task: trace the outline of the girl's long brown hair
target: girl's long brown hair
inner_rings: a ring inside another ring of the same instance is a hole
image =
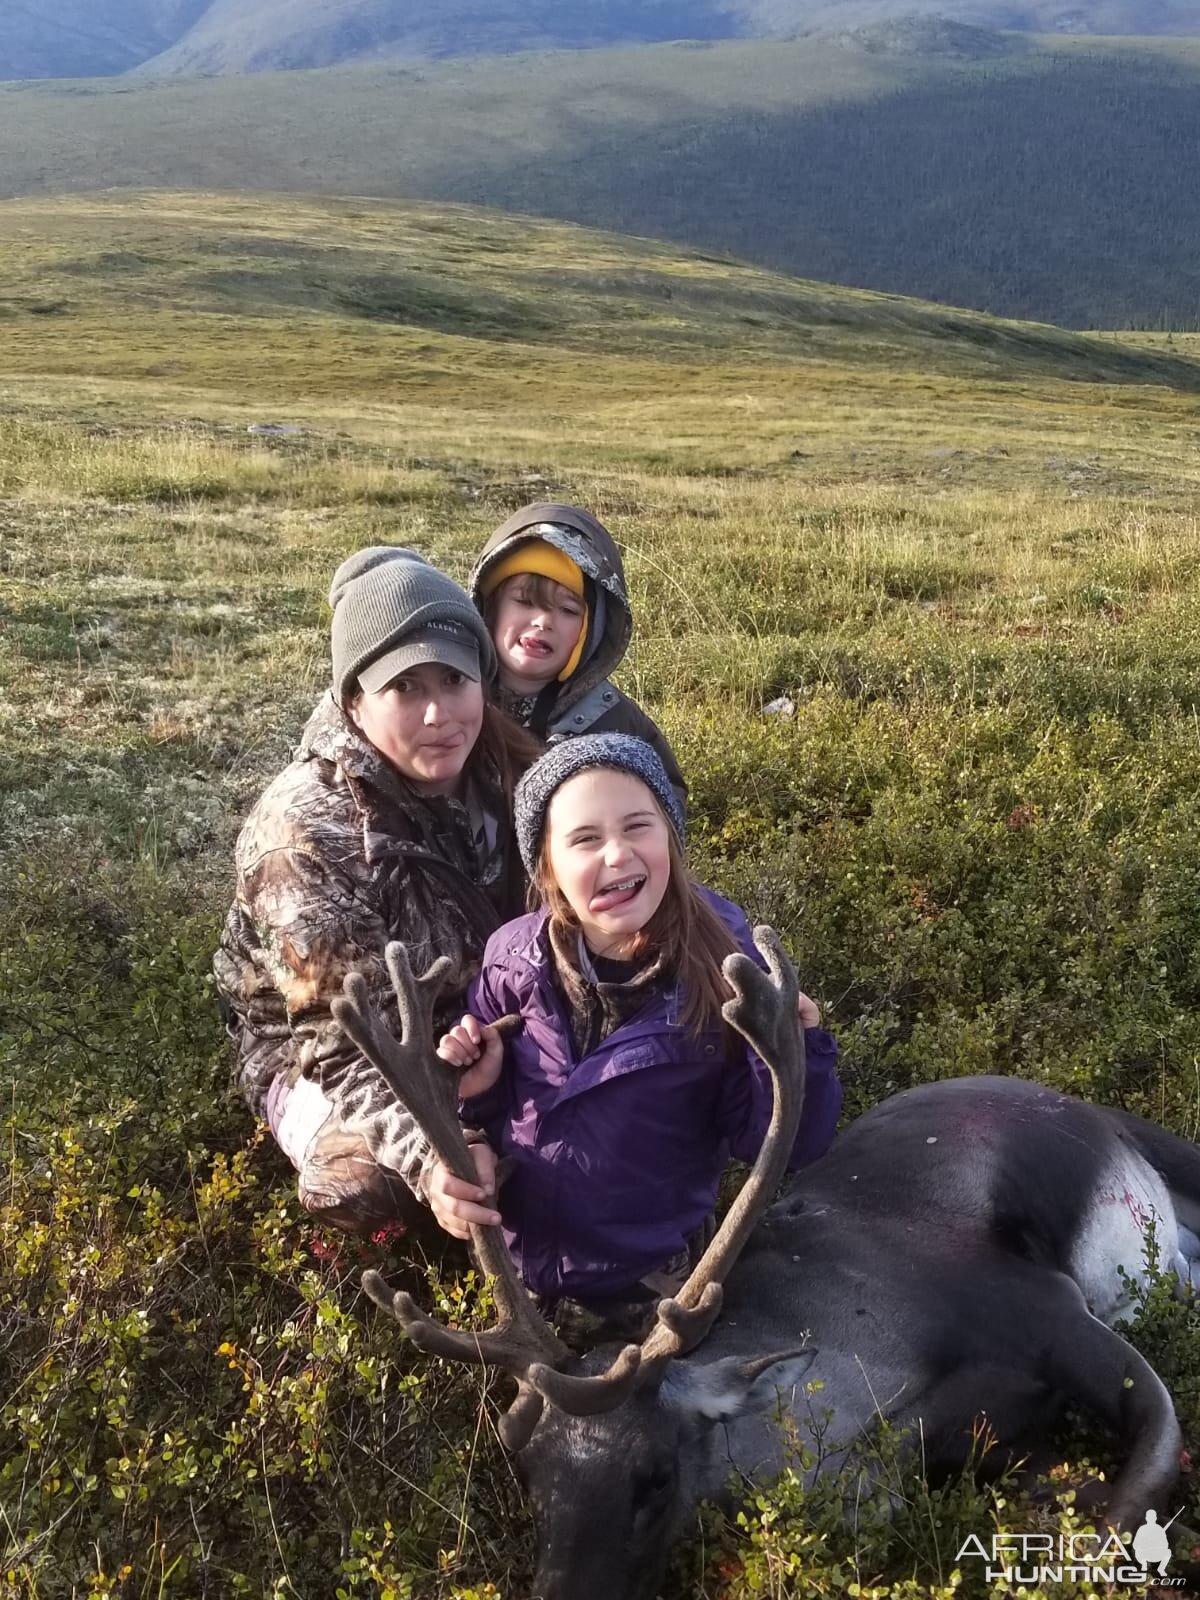
[[[728,928],[703,897],[689,874],[680,841],[652,791],[646,789],[667,826],[670,872],[666,892],[656,912],[634,938],[633,959],[643,962],[661,958],[666,968],[681,984],[684,1002],[681,1020],[686,1031],[695,1035],[715,1023],[723,1023],[721,1006],[733,993],[722,972],[724,958],[739,948]],[[551,867],[547,826],[530,886],[531,910],[545,904],[557,934],[577,932],[579,922],[555,878]]]
[[[521,776],[543,751],[543,745],[491,700],[489,689],[485,686],[483,718],[480,733],[466,765],[468,772],[479,762],[491,767],[497,777],[510,817],[512,813],[514,789]]]

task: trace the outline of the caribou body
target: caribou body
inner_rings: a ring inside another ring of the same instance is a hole
[[[1109,1326],[1144,1270],[1151,1228],[1162,1265],[1190,1280],[1200,1248],[1200,1150],[1147,1122],[1015,1078],[979,1077],[926,1084],[894,1096],[854,1122],[824,1157],[794,1178],[772,1204],[803,1103],[803,1042],[795,1023],[795,979],[770,929],[755,932],[771,976],[740,955],[725,966],[735,993],[725,1015],[769,1066],[775,1083],[775,1116],[754,1169],[688,1284],[660,1307],[644,1343],[572,1357],[531,1305],[496,1228],[474,1230],[475,1253],[496,1282],[499,1325],[479,1335],[441,1327],[372,1273],[363,1282],[424,1350],[461,1360],[497,1364],[518,1379],[518,1396],[500,1427],[532,1501],[540,1554],[534,1594],[542,1600],[649,1600],[659,1588],[672,1540],[701,1499],[721,1497],[733,1474],[765,1476],[782,1467],[781,1405],[826,1471],[846,1465],[881,1418],[918,1429],[926,1469],[946,1472],[970,1460],[981,1431],[1009,1451],[1026,1448],[1068,1401],[1106,1421],[1122,1438],[1123,1462],[1104,1509],[1111,1525],[1131,1530],[1164,1501],[1177,1476],[1181,1439],[1169,1393],[1147,1362]],[[399,1043],[368,1013],[365,989],[351,977],[337,1016],[422,1122],[440,1156],[469,1179],[474,1171],[455,1115],[453,1081],[428,1044],[437,969],[415,981],[397,945],[388,953],[404,1027]]]

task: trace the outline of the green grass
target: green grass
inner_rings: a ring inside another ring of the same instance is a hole
[[[701,874],[779,926],[843,1040],[849,1109],[927,1076],[1011,1070],[1200,1131],[1200,857],[1196,398],[1189,342],[1076,337],[774,278],[642,243],[449,209],[191,195],[8,205],[0,421],[0,1026],[6,1165],[0,1184],[0,1583],[23,1600],[64,1596],[513,1596],[527,1592],[530,1535],[498,1444],[490,1380],[425,1366],[364,1308],[357,1277],[371,1260],[463,1317],[486,1312],[471,1284],[314,1229],[297,1210],[287,1167],[234,1098],[207,966],[230,891],[234,832],[326,681],[327,578],[343,554],[367,542],[410,542],[462,577],[489,530],[517,503],[549,493],[594,507],[623,542],[638,620],[622,678],[673,739],[693,786],[692,849]],[[739,1529],[716,1521],[680,1555],[670,1597],[843,1594],[857,1580],[887,1600],[949,1592],[955,1534],[1050,1525],[1061,1515],[961,1483],[933,1495],[893,1460],[898,1517],[846,1519],[836,1494],[786,1485]],[[1195,1312],[1158,1297],[1137,1330],[1175,1392],[1193,1450],[1200,1441]],[[387,320],[365,319],[344,294],[387,273]],[[303,431],[264,439],[246,427],[282,419]],[[797,707],[790,720],[761,712],[783,692]],[[1200,1516],[1187,1479],[1184,1522]]]

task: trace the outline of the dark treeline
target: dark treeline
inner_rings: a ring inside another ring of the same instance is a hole
[[[676,125],[654,143],[616,128],[598,143],[538,156],[509,173],[455,184],[449,196],[686,241],[812,277],[1077,327],[1130,326],[1190,330],[1200,327],[1200,91],[1194,76],[1163,62],[1083,54],[977,63],[897,94],[778,116],[738,113],[702,124]]]

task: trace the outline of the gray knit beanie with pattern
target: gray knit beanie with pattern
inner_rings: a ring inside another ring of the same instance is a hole
[[[532,875],[540,850],[547,810],[555,792],[569,779],[584,770],[607,768],[625,772],[643,781],[657,799],[682,844],[686,821],[680,801],[657,754],[649,744],[635,736],[613,732],[567,737],[555,743],[528,769],[516,788],[514,799],[514,821],[520,855],[527,871]]]
[[[440,661],[477,679],[494,679],[497,668],[494,646],[485,624],[463,588],[412,550],[401,547],[378,546],[362,549],[342,563],[334,574],[328,598],[333,612],[331,632],[334,694],[343,703],[365,672],[364,688],[383,688],[392,677],[422,661]]]

